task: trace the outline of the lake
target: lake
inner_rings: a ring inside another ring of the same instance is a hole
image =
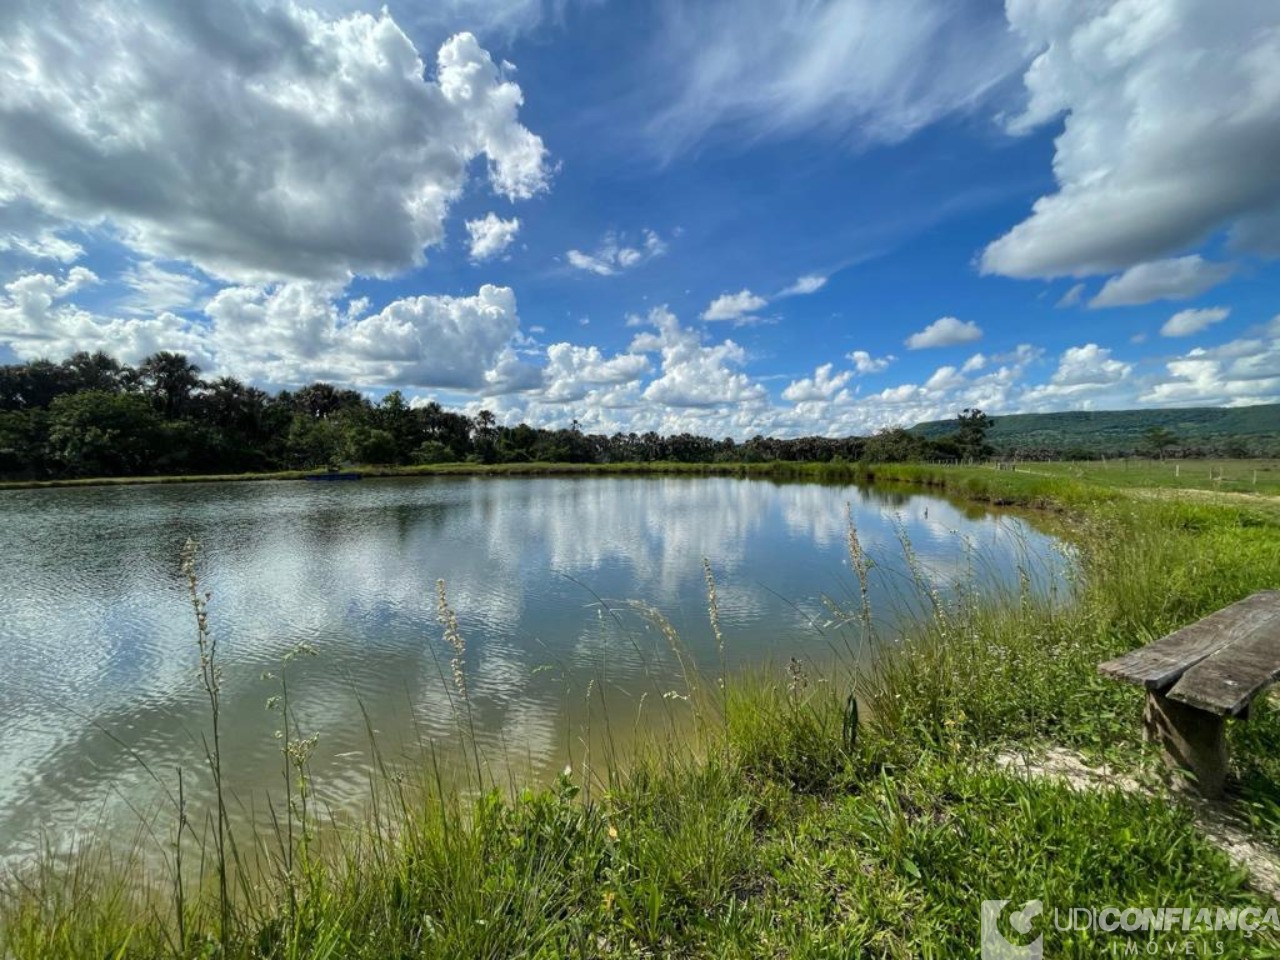
[[[884,634],[912,591],[900,539],[907,536],[921,564],[942,588],[967,575],[984,585],[1018,586],[1021,568],[1041,590],[1058,581],[1064,564],[1056,540],[1022,519],[915,493],[730,478],[417,478],[323,484],[276,482],[0,491],[0,858],[24,854],[43,838],[57,848],[82,831],[126,830],[162,796],[153,775],[172,786],[181,767],[194,804],[208,792],[200,737],[207,726],[193,614],[179,559],[188,536],[200,542],[200,586],[211,593],[209,620],[223,666],[224,767],[240,808],[279,786],[278,715],[266,709],[286,657],[302,643],[315,652],[288,662],[289,691],[302,731],[320,735],[311,765],[326,799],[338,806],[367,794],[370,726],[388,755],[412,755],[423,743],[447,742],[457,727],[456,690],[437,608],[436,581],[442,578],[466,648],[461,660],[477,739],[490,755],[519,759],[529,771],[557,769],[576,751],[589,696],[623,726],[685,691],[667,633],[632,601],[643,601],[669,619],[689,657],[718,677],[721,656],[708,619],[704,557],[715,575],[726,668],[785,669],[792,656],[809,665],[863,655],[860,625],[842,624],[841,612],[859,604],[847,554],[848,510],[876,567],[871,598]]]

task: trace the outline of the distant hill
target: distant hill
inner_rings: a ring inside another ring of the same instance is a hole
[[[987,438],[1000,453],[1070,453],[1078,455],[1117,455],[1140,452],[1146,447],[1145,436],[1154,427],[1170,431],[1178,440],[1169,453],[1270,456],[1280,455],[1280,403],[1236,408],[1196,408],[1066,412],[1037,414],[992,415],[993,425]],[[957,427],[956,420],[921,422],[911,430],[931,439],[951,434]]]

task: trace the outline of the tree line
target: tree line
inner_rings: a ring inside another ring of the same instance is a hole
[[[160,352],[131,367],[104,353],[81,352],[59,363],[43,359],[0,367],[0,477],[8,479],[222,473],[321,468],[343,463],[387,465],[530,462],[604,463],[669,461],[708,462],[959,459],[989,455],[985,434],[992,421],[978,410],[963,412],[952,435],[930,440],[898,426],[867,437],[782,439],[757,436],[743,442],[687,434],[585,434],[576,424],[565,429],[499,425],[493,413],[482,409],[474,418],[432,402],[412,407],[397,390],[374,402],[356,391],[321,382],[273,394],[228,376],[202,380],[200,368],[182,353]]]

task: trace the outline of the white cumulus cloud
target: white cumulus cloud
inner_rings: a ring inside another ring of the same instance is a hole
[[[1143,403],[1166,405],[1222,405],[1233,406],[1280,402],[1280,317],[1276,317],[1260,337],[1230,341],[1213,348],[1196,348],[1166,364],[1167,376],[1157,382],[1140,398]]]
[[[102,350],[128,363],[135,363],[160,349],[187,352],[205,367],[211,362],[206,330],[169,312],[146,318],[120,318],[101,315],[82,308],[69,299],[76,293],[99,282],[98,277],[86,268],[76,266],[61,277],[43,273],[23,274],[6,284],[0,300],[0,340],[22,359],[65,357],[81,350]]]
[[[701,319],[708,321],[740,321],[750,314],[766,306],[768,302],[765,298],[755,294],[746,288],[736,293],[725,293],[715,298],[701,314]]]
[[[498,364],[519,327],[515,296],[509,288],[483,285],[474,296],[417,296],[394,301],[375,314],[352,320],[341,315],[332,287],[296,281],[273,288],[233,287],[220,291],[205,308],[212,322],[211,336],[221,363],[243,376],[278,383],[297,383],[321,378],[346,383],[479,390],[487,384],[486,374]]]
[[[967,381],[956,367],[948,365],[938,368],[924,384],[925,391],[945,391],[952,390],[964,385]]]
[[[0,115],[0,205],[22,197],[62,223],[112,224],[125,242],[148,257],[192,262],[213,275],[254,284],[292,278],[344,280],[351,274],[393,275],[422,262],[424,249],[441,241],[449,208],[465,185],[472,160],[485,157],[491,188],[508,199],[524,199],[546,188],[549,174],[544,143],[517,120],[523,95],[469,33],[445,41],[430,68],[388,12],[331,18],[293,4],[227,0],[206,4],[145,0],[49,1],[10,4],[0,48],[0,72],[5,78]]]
[[[1132,373],[1132,365],[1113,358],[1110,349],[1089,342],[1083,346],[1068,348],[1060,355],[1058,367],[1047,383],[1028,389],[1022,396],[1028,409],[1048,409],[1066,402],[1078,404],[1097,396],[1117,389]]]
[[[792,402],[806,402],[832,400],[841,391],[852,377],[852,371],[843,371],[839,373],[833,373],[833,364],[828,363],[817,367],[813,377],[791,382],[782,393],[783,399]]]
[[[1013,132],[1029,131],[1065,116],[1063,132],[1055,140],[1054,170],[1059,190],[1036,201],[1029,217],[985,249],[982,270],[1019,278],[1111,273],[1172,255],[1228,227],[1239,246],[1276,249],[1274,226],[1280,207],[1280,38],[1274,4],[1249,0],[1125,0],[1060,3],[1043,0],[1007,0],[1008,21],[1039,53],[1024,76],[1028,99],[1025,111],[1009,124]]]
[[[963,321],[951,316],[944,316],[927,326],[924,330],[914,333],[905,341],[905,345],[911,350],[952,346],[979,340],[982,335],[982,329],[973,321]]]
[[[729,339],[716,344],[704,344],[698,330],[683,327],[669,310],[659,307],[650,312],[648,319],[657,329],[657,333],[641,333],[633,341],[629,351],[637,353],[659,352],[661,359],[661,374],[649,383],[643,394],[646,400],[667,406],[697,408],[765,402],[767,395],[765,389],[740,369],[746,361],[746,354],[742,347]]]
[[[896,360],[896,356],[890,355],[882,357],[874,357],[869,352],[862,350],[856,350],[848,354],[848,358],[854,365],[855,371],[859,374],[871,374],[880,372],[886,369],[890,364]]]
[[[626,353],[607,359],[596,346],[580,346],[562,342],[547,347],[547,363],[545,369],[545,388],[540,397],[547,403],[564,403],[583,399],[594,389],[601,387],[614,387],[635,382],[650,370],[651,364],[644,354]]]
[[[518,217],[507,220],[500,218],[493,212],[488,212],[485,217],[474,220],[468,220],[465,225],[469,236],[470,259],[475,262],[481,262],[499,255],[513,242],[522,225]]]

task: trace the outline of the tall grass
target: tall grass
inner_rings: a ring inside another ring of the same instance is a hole
[[[187,539],[182,552],[181,571],[186,581],[194,617],[199,658],[200,681],[210,707],[210,736],[204,743],[206,760],[214,787],[214,854],[218,885],[219,927],[219,941],[225,945],[230,934],[231,908],[228,880],[228,853],[227,849],[228,819],[223,777],[220,728],[222,671],[218,658],[218,639],[209,630],[207,605],[212,595],[200,589],[196,566],[199,548],[193,539]],[[182,845],[181,826],[186,814],[180,811],[177,851],[180,856]],[[181,891],[183,882],[180,866],[176,872],[177,889]],[[185,939],[185,931],[181,931],[181,939]]]
[[[1070,515],[1076,563],[1072,582],[1057,593],[1030,590],[1031,571],[1006,588],[994,588],[975,560],[973,584],[944,590],[903,543],[911,573],[901,601],[913,616],[897,640],[879,628],[868,583],[881,570],[850,527],[851,600],[833,613],[854,635],[846,660],[829,671],[801,661],[741,674],[703,678],[662,616],[646,608],[682,663],[690,724],[657,724],[627,754],[565,772],[545,788],[493,784],[467,721],[465,646],[441,584],[436,595],[462,737],[476,753],[461,786],[443,772],[443,757],[427,752],[413,771],[381,764],[370,782],[367,821],[325,823],[308,785],[311,747],[290,710],[287,661],[278,675],[285,801],[266,852],[235,834],[216,811],[205,831],[183,830],[188,814],[179,788],[176,874],[138,873],[149,835],[122,861],[92,843],[63,858],[48,856],[6,878],[0,889],[0,954],[20,958],[587,957],[644,956],[974,956],[980,899],[1043,897],[1048,904],[1231,905],[1258,903],[1244,876],[1199,835],[1189,810],[1169,796],[1079,792],[1002,773],[987,761],[1003,745],[1064,744],[1141,765],[1138,694],[1096,676],[1096,662],[1280,579],[1279,530],[1264,517],[1226,506],[1136,502],[1067,481],[966,471],[891,468],[892,479],[936,484],[980,498],[1049,505]],[[1280,835],[1275,744],[1280,743],[1280,717],[1267,707],[1237,736],[1241,801],[1263,836]],[[218,777],[216,648],[194,574],[191,586],[211,721],[210,774]],[[1045,956],[1098,956],[1102,944],[1085,936],[1049,930]],[[1250,941],[1227,939],[1217,956],[1274,956],[1280,945],[1264,932]],[[715,576],[705,564],[709,626],[720,652],[734,640],[721,631]]]

